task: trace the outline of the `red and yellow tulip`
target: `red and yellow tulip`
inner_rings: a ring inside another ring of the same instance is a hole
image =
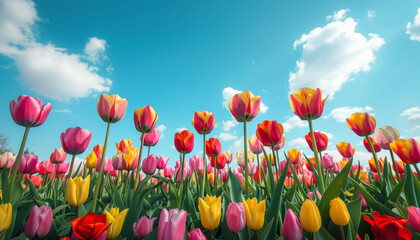
[[[213,129],[216,124],[216,122],[214,119],[214,114],[211,112],[204,111],[202,112],[195,112],[193,119],[192,124],[197,132],[200,134],[209,134]]]
[[[376,125],[376,121],[375,118],[368,113],[355,113],[351,115],[351,117],[346,119],[348,127],[352,130],[358,135],[361,136],[365,136],[373,134],[375,130]]]
[[[280,143],[282,139],[283,131],[283,126],[280,124],[275,120],[273,121],[265,120],[262,124],[258,124],[258,127],[256,131],[256,135],[260,141],[264,146],[273,146]]]
[[[231,113],[235,118],[238,122],[248,122],[254,119],[257,115],[260,109],[261,97],[259,96],[255,96],[249,91],[244,91],[246,92],[239,93],[233,96],[230,101],[228,105]]]
[[[176,133],[174,139],[174,144],[176,149],[181,153],[189,153],[193,150],[194,144],[194,135],[190,132],[187,130],[185,130],[180,133]]]
[[[346,158],[350,158],[354,155],[355,149],[350,143],[342,142],[341,142],[336,145],[336,146],[341,155]]]
[[[296,93],[290,95],[290,103],[292,110],[300,119],[305,120],[313,120],[318,118],[322,115],[326,98],[322,100],[322,90],[318,88],[314,89],[305,87],[305,88],[298,89]]]
[[[152,131],[155,126],[158,116],[154,109],[150,106],[146,106],[135,110],[134,115],[134,123],[137,130],[142,133],[147,133]]]
[[[412,138],[408,139],[402,139],[394,140],[390,145],[391,150],[405,163],[408,164],[416,164],[420,162],[420,146],[419,142]]]

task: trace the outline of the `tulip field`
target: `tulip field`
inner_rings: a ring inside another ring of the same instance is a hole
[[[375,118],[368,113],[355,113],[347,116],[347,127],[360,137],[372,157],[369,161],[369,168],[360,165],[359,159],[353,159],[355,148],[349,143],[341,142],[335,146],[343,158],[335,159],[325,151],[328,146],[328,138],[325,133],[313,130],[323,113],[325,101],[321,89],[302,88],[290,95],[290,105],[293,113],[308,124],[308,133],[305,137],[311,151],[303,152],[285,147],[286,139],[282,125],[275,120],[266,120],[258,124],[257,130],[247,126],[260,112],[261,98],[248,91],[238,93],[230,100],[229,111],[243,129],[243,150],[236,153],[222,150],[221,142],[211,134],[216,122],[214,114],[206,111],[191,113],[195,133],[187,130],[174,134],[174,150],[180,154],[174,166],[168,166],[169,158],[148,153],[147,149],[159,143],[160,132],[155,127],[159,116],[152,106],[144,106],[131,113],[126,112],[127,100],[117,95],[102,94],[97,101],[97,112],[104,123],[103,130],[106,134],[103,145],[91,143],[92,131],[75,126],[56,134],[61,138],[61,147],[51,150],[50,160],[39,161],[36,155],[24,153],[27,138],[33,128],[46,126],[52,107],[50,103],[42,103],[41,99],[23,95],[9,103],[11,116],[16,124],[22,126],[22,141],[17,156],[8,151],[0,155],[0,240],[7,239],[156,239],[163,240],[242,239],[327,240],[331,239],[352,240],[360,239],[397,240],[420,239],[420,157],[420,143],[413,139],[400,139],[400,132],[392,126],[377,127]],[[127,114],[134,114],[134,130],[139,131],[138,139],[127,139],[121,134],[119,143],[109,142],[110,129]],[[75,157],[87,151],[88,155],[83,163],[75,164]],[[383,150],[388,156],[380,159],[376,153]],[[203,155],[191,155],[193,149],[202,151]],[[230,166],[235,158],[239,167]],[[194,145],[194,139],[203,143]]]

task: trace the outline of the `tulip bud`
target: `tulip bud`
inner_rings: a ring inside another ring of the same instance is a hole
[[[334,167],[334,163],[333,156],[327,153],[326,153],[322,156],[323,166],[323,167],[327,169],[327,168],[331,168]]]
[[[63,149],[61,146],[60,148],[56,148],[52,154],[50,156],[50,162],[55,164],[64,162],[67,156],[67,154]]]
[[[312,192],[308,192],[307,194],[308,196],[311,200],[315,200],[314,195],[313,197],[314,193]],[[321,200],[322,196],[320,192],[318,191],[316,191],[317,197],[318,195],[319,200]]]
[[[150,106],[146,106],[135,110],[134,115],[134,123],[137,130],[142,133],[148,133],[152,131],[155,127],[158,117],[158,116],[154,109]]]
[[[63,148],[66,153],[73,155],[78,155],[84,152],[88,146],[92,136],[92,134],[89,130],[83,129],[79,127],[75,127],[73,128],[68,128],[65,132],[61,133],[60,137],[62,145]]]
[[[1,154],[0,155],[0,168],[4,168],[11,169],[9,168],[13,167],[16,157],[13,153],[9,152],[5,152]]]
[[[346,226],[350,220],[350,216],[347,208],[344,202],[338,197],[336,197],[330,201],[330,209],[329,213],[330,217],[335,224],[339,226]]]
[[[400,134],[399,131],[391,126],[385,126],[375,130],[373,137],[374,142],[376,142],[379,147],[389,150],[390,149],[390,145],[393,141],[398,139],[400,138]]]
[[[209,196],[207,195],[205,199],[199,198],[198,206],[200,214],[200,216],[203,227],[209,230],[212,230],[218,227],[220,222],[221,216],[221,196],[218,197],[214,196]]]
[[[348,127],[352,130],[358,135],[361,136],[370,135],[374,133],[376,125],[376,121],[375,118],[368,113],[355,113],[351,115],[351,117],[346,119]]]
[[[285,216],[283,223],[282,231],[282,235],[285,240],[301,240],[303,235],[301,226],[299,221],[297,217],[291,209],[288,209]]]
[[[133,229],[134,237],[142,239],[140,238],[142,238],[146,237],[149,233],[153,231],[153,227],[154,223],[157,218],[156,217],[149,220],[146,216],[143,216],[143,217],[139,219],[139,221],[134,223],[133,225]]]
[[[408,208],[407,206],[408,212],[408,219],[407,219],[410,226],[413,230],[420,233],[420,208],[418,208],[414,206],[409,206]]]
[[[157,240],[164,240],[169,238],[172,240],[183,240],[185,231],[186,225],[187,212],[183,210],[179,211],[176,209],[172,209],[169,211],[165,208],[161,210],[160,216],[159,225],[158,229]]]
[[[230,202],[228,206],[226,213],[226,221],[228,226],[231,231],[237,233],[241,231],[245,228],[246,221],[246,217],[245,210],[242,203],[240,203]]]
[[[160,158],[159,156],[160,160],[157,166],[158,169],[165,169],[169,160],[169,157],[160,156]]]
[[[148,147],[154,146],[158,143],[160,136],[159,130],[156,128],[155,128],[150,132],[145,134],[144,139],[144,146],[150,146]]]
[[[52,221],[53,216],[51,207],[49,206],[43,206],[39,207],[36,205],[34,205],[31,210],[29,216],[28,220],[25,226],[25,234],[28,238],[32,239],[41,238],[45,236],[49,233],[51,227]]]
[[[258,126],[256,131],[256,135],[261,143],[265,146],[273,146],[278,144],[281,143],[282,139],[283,131],[283,126],[280,124],[275,120],[273,121],[265,120],[262,124],[258,124]]]
[[[113,94],[112,95],[102,94],[98,100],[97,107],[98,114],[100,115],[101,119],[105,122],[111,123],[115,123],[122,119],[125,114],[125,113],[127,106],[127,100],[120,97],[119,95]]]
[[[318,232],[322,225],[321,218],[319,210],[314,201],[307,199],[302,205],[300,211],[300,216],[299,218],[302,226],[307,232],[314,233]]]
[[[127,213],[129,209],[126,209],[120,212],[119,213],[119,208],[111,208],[109,212],[105,209],[104,213],[106,216],[107,220],[107,224],[111,224],[110,225],[107,229],[106,239],[113,239],[119,236]]]
[[[161,159],[157,156],[152,154],[143,160],[142,169],[142,171],[148,175],[153,175],[155,172],[158,164],[160,160]]]
[[[290,105],[294,113],[302,120],[307,120],[311,119],[313,120],[318,118],[322,115],[326,98],[322,100],[322,90],[318,88],[314,89],[305,87],[305,88],[298,89],[296,93],[290,95]]]
[[[171,167],[166,167],[164,170],[164,176],[170,179],[171,177],[172,179],[173,173],[173,168]]]
[[[213,129],[216,124],[216,122],[214,119],[214,114],[210,112],[204,111],[202,112],[195,112],[193,119],[192,124],[197,132],[200,134],[209,134]]]
[[[0,204],[0,234],[7,230],[10,226],[12,218],[12,205],[9,203],[3,203],[5,204]]]
[[[205,240],[207,239],[203,233],[202,232],[200,228],[197,228],[188,233],[188,239],[191,240]]]
[[[90,175],[89,175],[84,179],[80,178],[82,177],[69,178],[68,180],[66,194],[66,198],[68,203],[72,206],[79,206],[84,203],[87,199],[89,194],[90,179]]]
[[[249,199],[242,201],[243,205],[246,215],[246,220],[247,226],[251,229],[255,231],[257,231],[261,229],[264,223],[264,219],[266,207],[266,202],[267,201],[263,200],[259,202],[258,203],[256,198],[252,198],[254,199]]]
[[[35,169],[38,162],[38,157],[37,155],[29,154],[23,154],[21,158],[21,160],[18,167],[18,170],[23,173],[30,173]]]
[[[41,125],[44,123],[50,112],[52,107],[51,103],[46,103],[48,104],[42,105],[41,99],[24,95],[18,96],[18,102],[12,100],[9,105],[11,115],[16,124],[25,127],[36,127]]]
[[[238,93],[232,97],[228,105],[229,109],[231,113],[235,118],[238,122],[248,122],[254,119],[260,110],[261,98],[260,96],[255,96],[249,91],[244,91],[246,92]]]

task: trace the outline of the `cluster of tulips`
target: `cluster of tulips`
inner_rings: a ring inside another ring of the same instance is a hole
[[[37,155],[23,154],[30,128],[42,125],[46,120],[52,107],[50,103],[43,105],[40,99],[24,95],[10,102],[11,116],[18,125],[26,127],[18,155],[6,152],[0,155],[0,239],[165,239],[283,239],[287,240],[312,239],[420,239],[420,183],[419,179],[420,145],[415,139],[401,139],[398,130],[388,125],[376,130],[376,121],[369,113],[355,113],[347,118],[347,126],[359,136],[363,137],[366,149],[372,153],[368,170],[352,159],[356,149],[348,142],[339,142],[336,147],[343,159],[335,159],[327,153],[328,138],[324,133],[313,130],[313,121],[322,115],[325,102],[320,89],[302,88],[290,96],[291,109],[301,119],[308,122],[309,132],[305,138],[312,152],[309,156],[295,149],[284,152],[284,159],[279,151],[285,146],[286,140],[282,125],[276,121],[266,120],[259,124],[253,136],[247,138],[247,124],[257,116],[260,109],[261,98],[248,91],[234,95],[229,104],[230,113],[244,128],[244,150],[235,154],[239,168],[230,169],[233,154],[222,150],[221,142],[216,138],[208,138],[216,124],[213,113],[205,111],[194,113],[192,125],[203,140],[203,156],[193,155],[187,164],[186,157],[194,149],[194,134],[186,130],[174,135],[174,145],[180,156],[174,167],[168,166],[169,157],[150,154],[150,149],[159,142],[160,133],[156,126],[158,115],[150,105],[134,111],[134,126],[140,134],[138,149],[129,138],[117,142],[113,158],[107,157],[108,141],[111,125],[120,121],[126,113],[127,100],[117,95],[101,95],[97,104],[97,111],[107,126],[104,144],[94,146],[84,162],[75,167],[75,157],[87,150],[93,133],[79,127],[71,127],[60,135],[61,147],[54,150],[49,160],[39,162]],[[377,157],[376,153],[383,149],[389,151],[391,161]],[[148,147],[147,154],[142,152],[144,147]],[[71,161],[65,162],[69,153]]]

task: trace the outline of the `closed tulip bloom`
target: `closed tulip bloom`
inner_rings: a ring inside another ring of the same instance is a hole
[[[214,119],[214,114],[211,112],[204,111],[202,112],[195,112],[193,119],[192,124],[197,132],[200,134],[209,134],[213,129],[216,123],[216,122]]]
[[[376,173],[377,171],[376,165],[374,160],[372,157],[368,162],[369,164],[369,168],[370,166],[371,171]],[[381,158],[379,158],[378,161],[379,166],[381,173],[383,168],[384,162],[385,161]]]
[[[189,159],[190,166],[193,170],[194,171],[199,172],[204,171],[204,161],[202,157],[197,155],[194,155],[193,157]]]
[[[88,239],[105,240],[107,233],[106,231],[110,224],[107,224],[107,216],[104,214],[97,214],[89,212],[84,217],[80,217],[76,218],[71,221],[73,233],[73,236],[77,237],[78,239],[82,239],[86,240]]]
[[[393,141],[390,145],[391,148],[393,152],[397,154],[397,155],[404,163],[408,164],[412,163],[416,164],[420,162],[420,143],[415,140],[415,139],[411,138],[409,139],[400,139]]]
[[[113,166],[112,165],[112,160],[106,156],[105,161],[103,168],[103,172],[105,173],[109,173],[113,170],[114,170]],[[97,172],[99,172],[102,158],[102,157],[101,155],[98,159],[96,169]]]
[[[328,138],[325,134],[318,131],[317,130],[314,134],[316,146],[318,151],[325,151],[328,145]],[[309,146],[312,151],[313,151],[313,147],[311,137],[310,131],[306,136],[305,134],[305,139]]]
[[[314,192],[308,192],[307,195],[311,200],[315,200],[314,196]],[[319,200],[321,200],[322,196],[320,192],[318,191],[316,191],[316,195],[317,195]]]
[[[368,113],[355,113],[351,115],[351,117],[346,119],[348,127],[352,130],[358,135],[361,136],[370,135],[374,133],[376,125],[376,121],[375,118]]]
[[[128,147],[132,147],[133,145],[132,141],[129,139],[122,139],[124,140],[119,140],[121,141],[116,143],[116,147],[118,152],[122,152]]]
[[[35,168],[38,162],[38,157],[37,155],[29,154],[23,154],[21,158],[21,160],[18,167],[18,170],[23,173],[31,173]]]
[[[68,162],[62,162],[64,163],[57,164],[57,174],[62,174],[67,173],[68,169],[69,169],[70,163]]]
[[[123,163],[122,164],[123,153],[118,153],[114,155],[112,159],[112,165],[114,169],[119,170],[124,170]]]
[[[183,210],[178,211],[178,209],[172,209],[169,211],[165,208],[161,210],[160,216],[159,225],[158,229],[157,240],[183,240],[184,238],[186,223],[187,212]]]
[[[14,165],[16,157],[13,153],[9,152],[5,152],[1,154],[0,155],[0,168],[4,168],[9,169]]]
[[[78,155],[84,152],[89,144],[90,140],[91,140],[92,134],[89,130],[83,129],[79,127],[74,127],[76,128],[68,128],[65,132],[61,133],[60,137],[62,145],[63,148],[66,153],[73,155]]]
[[[3,203],[5,204],[0,204],[0,233],[7,230],[10,226],[12,218],[12,205],[9,203]]]
[[[175,135],[174,142],[175,147],[179,153],[189,153],[193,150],[194,144],[194,135],[187,130],[185,130],[180,133],[176,133]]]
[[[307,232],[314,233],[318,232],[322,225],[320,213],[318,208],[313,200],[311,200],[307,199],[302,205],[300,211],[300,216],[299,218],[302,226]]]
[[[170,179],[172,178],[173,174],[173,168],[171,167],[166,167],[164,170],[164,176]]]
[[[157,218],[155,217],[149,220],[146,216],[142,216],[138,221],[133,224],[133,229],[134,237],[141,239],[145,237],[151,232],[153,231],[153,227],[154,223]]]
[[[98,144],[93,147],[93,151],[94,151],[97,157],[102,156],[103,150],[103,146],[100,144]]]
[[[257,136],[255,135],[252,136],[252,137],[248,139],[249,146],[252,153],[257,154],[261,154],[262,152],[262,148],[261,143]]]
[[[413,230],[420,233],[420,208],[418,208],[414,206],[409,206],[408,208],[407,206],[408,212],[408,217],[407,219],[408,223]]]
[[[235,94],[231,99],[228,106],[231,113],[235,118],[238,122],[248,122],[253,120],[257,115],[260,109],[261,100],[261,96],[254,96],[250,91],[246,91],[244,92]]]
[[[395,171],[399,173],[404,173],[405,171],[403,163],[404,164],[402,161],[395,161],[397,169],[396,168],[395,170],[393,166],[394,172]]]
[[[373,139],[374,138],[368,137],[371,142],[373,147],[375,151],[375,152],[379,152],[381,151],[381,147],[378,145],[376,143]],[[367,151],[371,153],[371,150],[368,142],[366,138],[364,138],[363,143]]]
[[[336,173],[340,172],[342,168],[340,164],[336,162],[335,164],[334,162],[334,166],[331,168],[330,169],[331,172]]]
[[[122,166],[124,170],[132,170],[137,168],[138,161],[139,155],[138,156],[139,151],[140,150],[134,147],[126,147],[122,154]],[[123,169],[119,169],[117,170],[121,170]]]
[[[212,157],[216,157],[220,155],[221,153],[221,144],[219,139],[215,138],[211,138],[207,141],[206,142],[206,152],[207,156]]]
[[[226,221],[228,226],[231,231],[236,233],[240,232],[245,228],[246,222],[246,217],[245,210],[242,203],[240,203],[230,202],[228,206],[226,213]]]
[[[155,128],[150,132],[145,134],[144,139],[144,145],[147,146],[155,146],[158,142],[160,137],[160,133],[158,129],[156,128]]]
[[[25,234],[28,238],[32,239],[37,238],[41,238],[45,236],[49,233],[51,226],[53,216],[51,207],[49,206],[43,206],[39,207],[36,205],[34,205],[31,210],[29,216],[28,220],[25,226]]]
[[[188,233],[188,239],[191,240],[207,240],[207,239],[203,233],[202,232],[200,228],[197,228]]]
[[[246,215],[246,222],[248,227],[253,230],[256,231],[260,230],[263,227],[264,223],[264,219],[266,207],[266,202],[267,201],[263,200],[259,202],[258,203],[256,198],[251,198],[253,199],[249,199],[242,201],[243,205]]]
[[[86,157],[86,161],[85,164],[86,168],[91,169],[92,169],[96,168],[97,164],[97,161],[98,159],[96,154],[95,151],[93,151]]]
[[[284,135],[282,135],[281,142],[278,144],[274,145],[274,148],[276,151],[281,149],[285,146],[286,140],[286,136]]]
[[[28,179],[32,181],[35,187],[37,188],[41,185],[43,181],[42,177],[37,176],[28,174],[24,174],[24,180],[27,184],[29,182]]]
[[[395,140],[399,139],[400,135],[399,131],[395,128],[391,126],[385,126],[375,130],[373,137],[374,142],[380,147],[384,149],[390,150],[390,144]]]
[[[258,127],[256,131],[256,135],[257,137],[264,146],[273,146],[278,144],[281,142],[283,133],[283,126],[280,124],[275,120],[273,121],[265,120],[262,124],[258,124]]]
[[[201,222],[204,228],[209,229],[207,230],[212,230],[218,227],[220,222],[222,210],[221,212],[221,196],[217,197],[215,196],[211,196],[207,195],[204,201],[201,197],[198,200],[198,206],[200,214]]]
[[[336,225],[341,226],[345,226],[349,223],[350,217],[348,210],[344,202],[338,197],[336,197],[330,201],[330,206],[329,215],[331,219]]]
[[[299,152],[297,149],[292,149],[287,152],[287,155],[291,163],[296,164],[298,164],[300,160],[301,156],[300,150]]]
[[[293,112],[302,120],[307,120],[311,119],[313,120],[318,118],[322,115],[326,98],[322,100],[322,90],[318,88],[314,89],[305,87],[305,88],[298,89],[296,93],[290,95],[290,104]]]
[[[360,191],[357,196],[357,198],[361,198],[361,204],[363,208],[366,208],[368,205],[366,200],[363,195],[360,194]]]
[[[267,166],[267,161],[264,155],[263,155],[260,157],[261,163],[266,169],[268,165]],[[270,162],[273,167],[275,163],[275,160],[272,154],[267,154],[267,157]]]
[[[302,229],[299,221],[297,217],[291,209],[288,209],[285,216],[283,223],[282,231],[282,235],[285,240],[302,240],[303,236]]]
[[[215,167],[216,162],[217,163],[217,169],[221,169],[225,167],[226,165],[226,158],[224,154],[222,154],[216,157],[209,157],[210,162],[212,167]],[[216,158],[216,161],[215,160]]]
[[[50,103],[43,105],[41,99],[24,95],[18,96],[18,102],[12,100],[9,105],[11,115],[14,121],[19,125],[25,127],[36,127],[43,124],[48,116],[51,110],[52,106]]]
[[[160,157],[152,154],[151,155],[147,157],[143,160],[142,169],[143,172],[148,175],[153,175],[156,170],[158,164],[160,160]]]
[[[208,177],[209,183],[210,184],[214,183],[214,176],[213,172],[209,172],[211,173],[208,173]]]
[[[229,151],[226,151],[221,154],[225,155],[226,161],[226,163],[231,163],[232,161],[233,154]]]
[[[325,169],[334,167],[334,163],[333,156],[327,153],[325,153],[322,157],[323,165]]]
[[[40,162],[39,167],[39,173],[42,175],[46,175],[54,172],[55,165],[50,162],[49,160],[45,160],[45,161]]]
[[[355,149],[350,143],[342,142],[341,142],[336,145],[337,149],[343,157],[347,158],[351,158],[354,155]]]
[[[67,183],[66,198],[68,203],[72,206],[77,207],[75,206],[79,206],[82,204],[87,200],[89,193],[90,179],[90,175],[89,175],[84,179],[80,177],[70,178],[69,178]]]
[[[112,123],[116,123],[124,117],[127,106],[127,102],[128,103],[126,99],[122,99],[119,95],[114,94],[112,95],[103,94],[99,97],[97,105],[97,110],[99,115],[104,122]]]
[[[159,156],[159,160],[160,159],[157,166],[158,169],[165,169],[169,160],[169,157]]]
[[[243,168],[244,168],[245,164],[245,160],[244,151],[242,150],[238,152],[236,152],[236,160],[239,166]],[[248,152],[248,162],[252,162],[254,161],[254,157],[251,151],[249,149]]]
[[[135,126],[138,131],[142,133],[148,133],[152,131],[155,127],[158,117],[158,116],[154,109],[150,106],[146,106],[135,110],[134,115],[134,120]]]
[[[126,209],[120,212],[118,208],[111,208],[109,211],[105,210],[104,213],[106,216],[106,224],[109,225],[106,236],[107,239],[113,239],[119,236],[127,213],[129,209]]]
[[[61,146],[60,148],[56,148],[52,154],[50,156],[50,162],[56,164],[64,162],[67,156],[67,154],[63,149]]]

